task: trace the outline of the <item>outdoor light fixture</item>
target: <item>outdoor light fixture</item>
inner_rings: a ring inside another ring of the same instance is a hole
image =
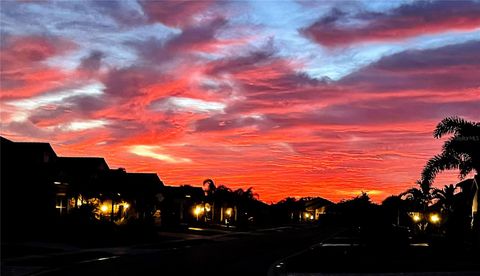
[[[226,210],[226,214],[229,216],[233,215],[232,214],[232,210],[233,209],[229,208]]]
[[[430,217],[430,221],[433,223],[439,223],[440,221],[440,216],[437,214],[431,214]]]
[[[421,219],[420,215],[416,214],[414,216],[413,214],[413,219],[415,222],[419,222]]]
[[[198,222],[199,219],[199,215],[204,212],[204,208],[200,205],[197,205],[194,209],[194,213]]]
[[[108,207],[106,205],[102,205],[100,209],[102,212],[107,212],[108,211]]]
[[[200,215],[198,214],[202,213],[203,210],[201,209],[203,208],[197,205],[194,209],[194,214],[196,215]]]

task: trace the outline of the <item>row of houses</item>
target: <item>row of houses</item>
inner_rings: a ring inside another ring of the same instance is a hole
[[[320,215],[325,213],[325,206],[332,202],[312,200],[302,202],[301,206],[297,205],[284,212],[282,208],[274,208],[258,200],[250,198],[241,189],[233,191],[221,185],[213,197],[203,188],[186,185],[178,187],[165,185],[156,173],[132,173],[120,168],[110,168],[104,158],[96,157],[70,157],[58,156],[49,143],[29,142],[15,142],[0,136],[1,168],[1,203],[2,233],[17,233],[50,225],[61,218],[76,215],[81,219],[103,220],[118,224],[122,224],[132,220],[147,220],[158,225],[166,225],[203,223],[231,225],[238,224],[315,221],[319,219]]]
[[[1,170],[1,202],[2,234],[28,232],[35,228],[41,228],[71,214],[82,214],[93,219],[110,221],[117,224],[125,223],[130,220],[151,220],[158,225],[162,223],[162,217],[169,222],[179,222],[192,220],[195,216],[188,210],[202,201],[203,191],[201,187],[177,187],[165,186],[156,173],[131,173],[121,168],[111,169],[103,157],[68,157],[58,156],[49,143],[27,142],[15,142],[0,136]]]

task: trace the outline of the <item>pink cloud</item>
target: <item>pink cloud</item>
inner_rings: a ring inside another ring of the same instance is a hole
[[[2,92],[0,96],[2,99],[17,98],[22,98],[36,95],[50,89],[58,87],[60,81],[66,78],[67,74],[61,70],[49,66],[44,63],[47,59],[64,54],[69,51],[73,50],[75,46],[72,42],[57,38],[38,36],[10,36],[6,35],[3,40],[1,46],[1,50],[2,54],[0,58],[1,68],[0,72],[2,87]]]

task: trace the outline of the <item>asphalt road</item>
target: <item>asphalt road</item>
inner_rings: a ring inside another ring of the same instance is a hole
[[[454,247],[438,244],[412,241],[404,244],[395,244],[395,240],[388,236],[382,240],[368,241],[350,231],[344,231],[326,239],[321,243],[279,261],[273,265],[270,274],[275,276],[288,275],[330,275],[334,274],[353,275],[369,275],[373,274],[386,275],[416,275],[480,275],[480,255],[478,250],[458,247]]]
[[[136,251],[111,258],[102,258],[74,264],[64,265],[58,264],[59,267],[54,267],[50,270],[36,275],[174,275],[267,275],[270,266],[280,259],[302,250],[322,241],[337,231],[337,229],[308,226],[295,227],[226,235],[215,239],[196,240],[167,247],[163,245],[151,245]]]

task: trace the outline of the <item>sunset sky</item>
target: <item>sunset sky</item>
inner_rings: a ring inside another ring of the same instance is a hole
[[[55,2],[1,1],[1,92],[0,97],[1,135],[14,141],[49,141],[59,156],[103,156],[111,168],[122,167],[131,172],[157,172],[166,185],[189,184],[199,186],[206,177],[233,188],[253,188],[264,202],[275,202],[287,196],[321,196],[334,201],[355,196],[366,190],[376,202],[414,186],[426,161],[441,150],[442,140],[435,140],[431,134],[437,123],[446,116],[457,115],[469,120],[480,121],[480,1],[475,1],[254,1],[225,1],[159,2],[133,1],[61,1]],[[434,185],[440,186],[457,182],[454,172],[441,174]]]

